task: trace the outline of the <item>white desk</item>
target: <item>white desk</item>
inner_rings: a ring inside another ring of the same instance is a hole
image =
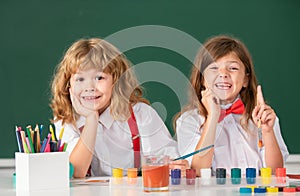
[[[75,196],[93,196],[106,195],[121,196],[126,195],[130,196],[147,195],[158,195],[163,196],[167,195],[170,196],[185,195],[189,196],[196,195],[210,195],[208,196],[220,195],[224,196],[231,195],[240,195],[239,191],[239,187],[244,187],[243,185],[234,187],[227,185],[220,185],[209,187],[200,187],[189,185],[185,185],[185,190],[181,187],[174,185],[170,186],[170,190],[168,192],[150,193],[144,192],[141,183],[141,179],[139,179],[139,185],[135,186],[129,185],[114,186],[96,184],[92,185],[77,185],[76,182],[72,182],[69,190],[52,190],[29,192],[24,192],[16,191],[14,187],[13,178],[14,169],[0,169],[0,196],[24,196],[28,195],[33,196],[64,196],[68,195]],[[275,193],[270,195],[286,195],[282,193]],[[299,191],[297,194],[296,193],[288,194],[289,195],[300,195]],[[271,194],[258,194],[261,195],[269,195]],[[241,195],[247,195],[246,193]]]

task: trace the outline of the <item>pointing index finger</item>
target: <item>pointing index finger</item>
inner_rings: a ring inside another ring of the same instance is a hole
[[[265,104],[263,95],[261,87],[261,85],[258,85],[257,88],[257,105],[264,105]]]

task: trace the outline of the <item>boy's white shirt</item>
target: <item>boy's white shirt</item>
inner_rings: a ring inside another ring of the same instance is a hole
[[[261,168],[266,166],[264,152],[265,154],[264,146],[261,150],[258,145],[257,127],[250,120],[249,127],[250,132],[245,131],[240,124],[240,119],[241,115],[237,114],[229,114],[217,125],[216,136],[214,146],[214,153],[212,165],[213,172],[219,167],[225,168],[230,175],[230,170],[237,167],[242,169],[242,173],[245,174],[245,170],[250,167]],[[176,130],[178,145],[178,149],[181,156],[189,153],[195,151],[196,146],[200,139],[201,133],[200,127],[204,121],[204,117],[200,115],[197,109],[193,109],[185,112],[176,120]],[[281,135],[279,123],[279,119],[276,117],[274,128],[275,135],[285,162],[289,154],[287,148]],[[231,104],[221,108],[225,109],[231,106]],[[191,165],[192,157],[187,159]]]
[[[134,163],[133,146],[131,133],[127,121],[123,122],[114,120],[110,114],[109,107],[100,116],[98,126],[94,154],[91,165],[92,167],[92,175],[97,176],[102,176],[111,175],[112,168],[134,168]],[[155,110],[150,106],[144,103],[138,103],[133,106],[133,109],[140,135],[141,143],[141,155],[169,155],[171,159],[179,156],[177,147],[177,143],[171,136],[167,128]],[[68,143],[67,150],[70,154],[79,140],[80,134],[71,124],[64,124],[64,133],[61,141]],[[84,126],[85,122],[85,118],[81,116],[77,122],[77,128]],[[58,135],[62,127],[61,121],[58,121],[55,125],[57,135]]]

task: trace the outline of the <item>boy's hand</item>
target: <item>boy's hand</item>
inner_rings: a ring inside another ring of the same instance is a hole
[[[70,97],[71,101],[73,107],[76,112],[77,113],[82,116],[87,117],[92,114],[95,114],[95,111],[98,115],[98,112],[94,110],[89,109],[83,106],[80,101],[79,98],[74,95],[72,91],[72,88],[69,88]]]
[[[181,175],[182,177],[186,176],[186,169],[187,169],[191,168],[189,166],[189,164],[187,160],[175,160],[177,161],[172,161],[169,163],[169,167],[170,171],[173,169],[180,169],[181,171]]]

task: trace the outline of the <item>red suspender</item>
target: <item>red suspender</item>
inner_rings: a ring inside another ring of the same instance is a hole
[[[133,145],[134,155],[134,167],[136,168],[140,168],[140,137],[138,128],[135,117],[131,106],[130,108],[131,116],[128,120],[128,124],[131,132]]]

